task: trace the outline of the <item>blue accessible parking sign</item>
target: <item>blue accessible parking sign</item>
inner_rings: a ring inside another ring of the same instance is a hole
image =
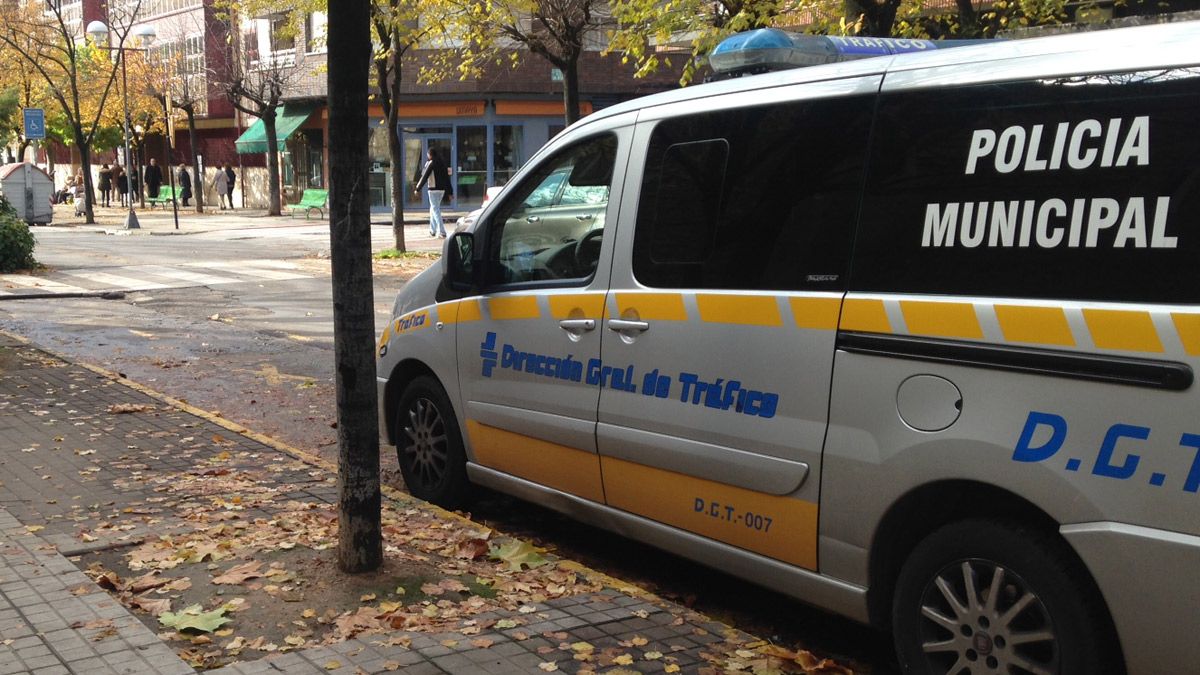
[[[24,135],[27,140],[42,139],[46,137],[44,109],[38,108],[24,108]]]

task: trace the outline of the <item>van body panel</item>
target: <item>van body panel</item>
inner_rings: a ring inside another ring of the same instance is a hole
[[[785,495],[796,491],[806,479],[809,472],[807,464],[741,451],[734,448],[680,438],[678,436],[641,431],[601,422],[598,426],[597,433],[600,454],[680,473],[686,473],[702,478],[773,495]]]
[[[879,522],[887,509],[909,491],[940,481],[965,480],[994,485],[1021,497],[1063,524],[1111,520],[1196,534],[1199,526],[1190,514],[1198,479],[1196,447],[1180,443],[1196,433],[1177,413],[1196,404],[1195,386],[1183,391],[1026,373],[971,364],[882,357],[841,351],[837,352],[829,435],[826,443],[821,533],[857,549],[868,550],[880,533],[862,525]],[[1090,312],[1128,312],[1136,326],[1147,325],[1156,329],[1150,334],[1117,331],[1110,334],[1138,337],[1134,344],[1147,350],[1111,349],[1113,356],[1145,356],[1199,366],[1174,335],[1173,308],[1116,309],[1112,304],[1057,302],[1045,335],[1060,344],[1068,333],[1074,346],[1056,345],[1063,353],[1102,353],[1085,317]],[[910,428],[897,412],[897,393],[902,383],[916,375],[933,375],[953,383],[961,393],[961,417],[946,430],[930,434]],[[938,303],[923,297],[863,297],[851,293],[845,304],[879,302],[887,313],[892,334],[911,334],[913,313],[903,310],[906,302]],[[1004,329],[995,309],[1015,306],[1008,300],[976,300],[971,305],[978,318],[979,342],[1006,344]],[[855,583],[866,583],[864,561],[822,561],[821,570]]]
[[[830,380],[847,242],[821,233],[851,222],[854,201],[845,199],[861,182],[872,99],[881,81],[876,75],[710,98],[701,112],[683,105],[654,108],[640,115],[633,144],[650,152],[630,162],[621,213],[602,348],[603,362],[634,372],[636,389],[606,388],[601,391],[597,435],[609,505],[812,569],[816,569],[816,505],[820,498],[821,449],[826,429]],[[843,145],[846,157],[837,171],[822,171],[796,151],[834,132],[814,129],[812,138],[783,131],[801,119],[837,120],[838,131],[852,130],[860,139]],[[710,245],[740,266],[736,278],[707,277],[694,286],[682,276],[705,277],[699,263],[687,260]],[[672,197],[646,188],[681,180],[680,195],[702,193],[708,202],[687,215],[672,214]],[[723,200],[756,200],[767,220],[715,219],[718,212],[736,214]],[[751,197],[772,174],[764,166],[796,181],[796,190]],[[698,166],[739,189],[725,196],[704,191],[704,177],[687,172]],[[734,146],[755,133],[765,148],[752,152]],[[689,449],[694,452],[689,466],[672,456]],[[807,256],[803,261],[788,257],[792,246]],[[648,489],[649,484],[676,486],[670,491]],[[685,465],[689,478],[672,473]],[[763,252],[776,258],[762,262]]]
[[[468,440],[477,463],[517,476],[596,502],[604,502],[603,488],[601,484],[599,458],[594,453],[520,434],[496,427],[485,425],[473,419],[467,419]]]
[[[681,473],[659,469],[640,463],[602,456],[601,463],[607,500],[611,506],[726,543],[808,569],[816,569],[817,504],[810,501],[766,494],[760,490],[750,490]]]
[[[902,55],[897,56],[889,67],[883,89],[887,92],[903,89],[937,87],[1040,77],[1068,76],[1189,66],[1196,64],[1195,33],[1194,21],[1132,28],[1120,31],[1096,31],[1057,36],[1052,39],[1036,38]]]
[[[452,325],[458,316],[461,302],[439,303],[433,304],[436,285],[430,281],[441,277],[439,268],[431,267],[422,272],[410,284],[415,294],[405,298],[398,297],[395,304],[399,312],[384,326],[376,351],[381,354],[377,362],[377,379],[382,380],[378,385],[380,423],[394,445],[401,431],[397,426],[396,411],[387,409],[387,382],[392,379],[394,370],[404,362],[414,362],[434,373],[453,401],[458,394],[458,360],[452,347],[454,336]]]
[[[1190,584],[1189,572],[1200,566],[1200,537],[1111,522],[1094,522],[1062,527],[1062,534],[1085,562],[1105,597],[1119,634],[1131,675],[1188,672],[1200,659],[1200,641],[1179,638],[1169,627],[1194,627],[1197,619],[1196,594]],[[1131,583],[1130,576],[1137,577],[1137,583]]]
[[[512,470],[532,480],[552,476],[557,487],[572,486],[582,490],[581,496],[602,501],[598,462],[596,458],[595,429],[598,387],[585,384],[586,370],[600,356],[600,331],[567,327],[574,321],[600,321],[609,279],[609,265],[598,265],[590,277],[551,286],[526,283],[488,288],[479,301],[478,317],[456,323],[462,410],[483,414],[486,420],[467,417],[462,421],[472,441],[485,440],[484,444],[468,443],[468,459],[483,464],[498,462],[497,468]],[[480,220],[479,240],[486,241],[488,228],[542,225],[537,212],[510,202],[523,196],[507,191],[495,200],[499,203]],[[614,165],[624,167],[629,153],[632,117],[608,120],[577,141],[615,139]],[[607,206],[593,223],[610,232],[600,240],[600,258],[611,259],[615,225],[615,215],[624,181],[620,171],[613,171]],[[542,264],[532,254],[550,243],[531,244],[524,234],[505,240],[512,248],[517,274],[531,264]],[[575,470],[587,473],[562,482],[563,475],[538,461],[538,452],[553,451]],[[540,429],[528,423],[527,413],[549,415],[561,422]],[[555,181],[560,193],[563,176],[546,178]],[[590,460],[571,453],[572,449],[591,456]],[[510,214],[505,224],[497,221],[506,213]],[[572,244],[566,241],[559,245],[569,248]],[[528,437],[540,442],[523,442]]]
[[[696,561],[729,574],[751,580],[795,598],[864,623],[869,621],[865,588],[844,582],[692,533],[617,509],[582,500],[575,496],[478,465],[468,465],[468,472],[472,482],[545,506],[587,523]]]

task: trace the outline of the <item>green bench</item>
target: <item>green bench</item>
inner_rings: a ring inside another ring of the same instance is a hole
[[[321,214],[321,218],[325,217],[324,211],[327,204],[329,191],[325,189],[305,189],[302,194],[300,202],[296,204],[290,205],[293,218],[297,210],[304,210],[307,220],[310,216],[311,210],[318,210]]]
[[[175,189],[169,186],[161,186],[158,195],[154,197],[146,197],[152,211],[156,204],[165,207],[176,200],[177,196]]]

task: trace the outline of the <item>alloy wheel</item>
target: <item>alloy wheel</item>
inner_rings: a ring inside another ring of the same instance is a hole
[[[427,398],[416,398],[407,410],[407,423],[403,429],[408,442],[401,450],[401,457],[409,466],[413,478],[426,490],[435,489],[445,480],[449,462],[449,452],[444,419],[436,405]]]
[[[931,672],[952,675],[986,673],[1053,675],[1059,671],[1058,637],[1052,620],[1041,600],[1019,575],[991,561],[979,559],[967,559],[954,562],[942,568],[926,586],[921,596],[921,646]]]

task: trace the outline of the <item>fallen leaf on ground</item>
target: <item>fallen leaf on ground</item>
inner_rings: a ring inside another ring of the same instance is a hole
[[[95,629],[100,628],[109,628],[114,626],[112,619],[98,619],[87,622],[78,621],[71,624],[71,628]]]
[[[531,569],[550,563],[542,557],[532,545],[524,541],[513,540],[504,544],[491,547],[490,552],[490,557],[495,560],[499,560],[507,563],[511,571],[520,571],[524,565]]]
[[[148,590],[161,587],[170,584],[175,579],[167,577],[161,577],[157,571],[152,571],[142,576],[127,583],[124,589],[136,595]]]
[[[138,607],[155,617],[162,615],[170,610],[171,602],[169,599],[152,599],[140,597],[135,597],[129,603],[131,606]]]
[[[159,616],[159,621],[162,625],[181,631],[190,630],[210,633],[231,620],[223,616],[227,610],[223,607],[209,612],[204,612],[201,604],[194,604],[177,613],[166,612]]]
[[[234,566],[224,573],[213,578],[213,584],[219,584],[236,585],[244,582],[249,579],[263,576],[259,571],[261,563],[257,561],[250,561],[240,565]]]
[[[146,404],[124,403],[110,405],[107,410],[109,414],[126,414],[144,412],[150,410],[154,407]]]
[[[481,558],[489,553],[489,546],[486,540],[479,538],[471,538],[459,542],[456,551],[456,557],[468,560],[475,560]]]

